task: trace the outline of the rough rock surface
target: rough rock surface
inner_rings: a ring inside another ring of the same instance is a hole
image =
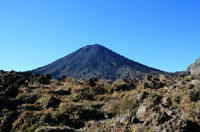
[[[148,75],[143,79],[124,80],[120,79],[113,82],[111,81],[101,81],[95,78],[87,80],[78,80],[71,78],[64,78],[61,80],[52,80],[49,75],[34,75],[27,73],[8,72],[0,71],[0,132],[22,132],[20,131],[27,132],[153,132],[200,132],[200,90],[199,86],[200,82],[200,76],[186,75],[168,76]]]
[[[196,62],[190,65],[189,66],[186,71],[190,72],[192,75],[199,75],[200,73],[200,58],[196,60]]]

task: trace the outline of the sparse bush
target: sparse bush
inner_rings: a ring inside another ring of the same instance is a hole
[[[125,96],[124,96],[120,104],[119,110],[120,108],[120,113],[125,113],[136,108],[137,104],[137,101],[136,97],[127,95]]]
[[[22,93],[21,93],[16,97],[20,102],[21,100],[21,103],[33,104],[37,101],[40,96],[39,92],[38,94],[37,94],[26,92]]]
[[[188,87],[188,89],[192,89],[196,87],[195,86],[194,84],[190,84]]]
[[[130,87],[133,85],[130,85],[126,82],[123,80],[119,79],[115,81],[115,83],[114,81],[112,85],[107,88],[107,92],[110,94],[111,94],[115,91],[127,91],[132,89],[134,87]]]
[[[188,82],[194,79],[193,78],[190,74],[190,76],[185,76],[183,80],[188,81]]]
[[[128,88],[129,88],[127,83],[124,81],[120,79],[121,80],[116,80],[112,85],[112,89],[115,91],[122,91],[120,90],[125,91],[123,90],[128,90]]]
[[[43,97],[39,99],[37,103],[41,105],[41,107],[46,108],[52,107],[55,108],[58,106],[61,101],[57,98],[53,96],[49,95],[44,95]]]
[[[24,111],[26,112],[21,113],[21,114],[16,121],[12,124],[12,128],[19,131],[25,131],[29,132],[34,130],[38,127],[39,123],[39,120],[42,115],[42,113],[38,112]]]
[[[136,109],[137,105],[137,100],[135,96],[127,95],[126,95],[120,100],[116,100],[112,101],[110,107],[109,105],[108,113],[113,115],[117,115],[124,114],[129,111],[131,111],[135,109]]]
[[[72,87],[80,85],[81,83],[77,80],[73,78],[68,77],[64,79],[64,83],[69,87]]]

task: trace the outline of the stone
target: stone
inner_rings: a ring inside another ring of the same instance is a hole
[[[45,105],[46,105],[47,108],[51,107],[55,108],[60,104],[60,100],[52,96],[51,96],[48,101],[47,101]]]
[[[141,121],[144,121],[145,116],[147,113],[147,105],[146,104],[142,104],[139,108],[136,113],[136,117]]]
[[[134,115],[131,119],[130,123],[132,124],[136,124],[141,123]]]
[[[164,123],[169,120],[171,119],[171,117],[164,113],[153,113],[152,116],[152,124],[156,126],[157,126]]]
[[[117,125],[124,124],[128,124],[130,119],[129,115],[124,115],[117,117],[115,120],[115,124]]]
[[[191,84],[195,86],[199,86],[200,85],[200,81],[198,80],[192,80],[190,84]]]
[[[170,106],[171,105],[171,101],[169,97],[166,97],[162,98],[162,104],[165,106]]]
[[[96,82],[99,80],[96,78],[92,78],[88,80],[83,83],[83,85],[85,88],[90,87],[95,87],[96,86]]]
[[[1,86],[0,89],[0,93],[2,90],[5,94],[5,96],[14,98],[15,97],[17,96],[19,92],[18,89],[21,85],[26,85],[26,81],[22,76],[15,73],[11,73],[13,74],[6,74],[2,76],[1,75],[0,82]]]
[[[199,88],[195,88],[190,90],[189,89],[188,95],[191,101],[196,102],[199,100],[200,100],[200,89]]]
[[[145,77],[144,82],[143,84],[145,89],[148,88],[153,89],[157,89],[162,88],[166,85],[165,84],[163,81],[159,81],[161,80],[157,77],[154,77],[149,75]]]
[[[47,74],[47,75],[38,76],[37,74],[35,77],[35,82],[41,84],[47,85],[50,84],[51,79],[51,75]]]
[[[160,103],[162,98],[160,95],[154,94],[152,96],[152,101],[154,105],[156,105]]]
[[[179,118],[180,117],[174,116],[172,119],[166,122],[162,125],[161,126],[162,130],[160,131],[165,132],[175,132],[173,131],[182,132],[188,132],[192,130],[194,132],[199,132],[200,130],[200,126],[197,124],[188,120],[184,120]]]
[[[160,75],[159,78],[160,81],[162,82],[166,81],[166,77],[164,75]]]
[[[61,101],[57,98],[53,96],[49,95],[45,95],[45,96],[41,98],[37,101],[38,102],[36,103],[41,105],[41,107],[46,108],[51,108],[49,107],[56,108],[57,108]]]
[[[148,92],[144,91],[142,93],[138,94],[137,99],[138,102],[142,101],[144,99],[148,96]]]
[[[200,73],[200,58],[199,58],[195,61],[196,62],[190,65],[189,66],[186,71],[191,73],[193,75],[199,75]]]
[[[72,129],[67,127],[55,127],[51,126],[47,126],[45,127],[39,128],[33,132],[76,132]]]

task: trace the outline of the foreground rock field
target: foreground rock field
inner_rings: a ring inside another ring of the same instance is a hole
[[[83,132],[164,132],[200,132],[200,76],[196,76],[180,74],[176,76],[152,75],[148,75],[143,79],[123,80],[119,79],[113,82],[111,81],[102,81],[94,78],[89,80],[76,80],[71,78],[53,79],[47,75],[44,76],[34,75],[27,73],[8,72],[0,71],[0,132]]]

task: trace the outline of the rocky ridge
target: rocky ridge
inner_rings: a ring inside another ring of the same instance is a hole
[[[186,71],[189,72],[194,75],[199,75],[200,73],[200,58],[196,60],[195,63],[194,63],[190,65],[189,66]]]

